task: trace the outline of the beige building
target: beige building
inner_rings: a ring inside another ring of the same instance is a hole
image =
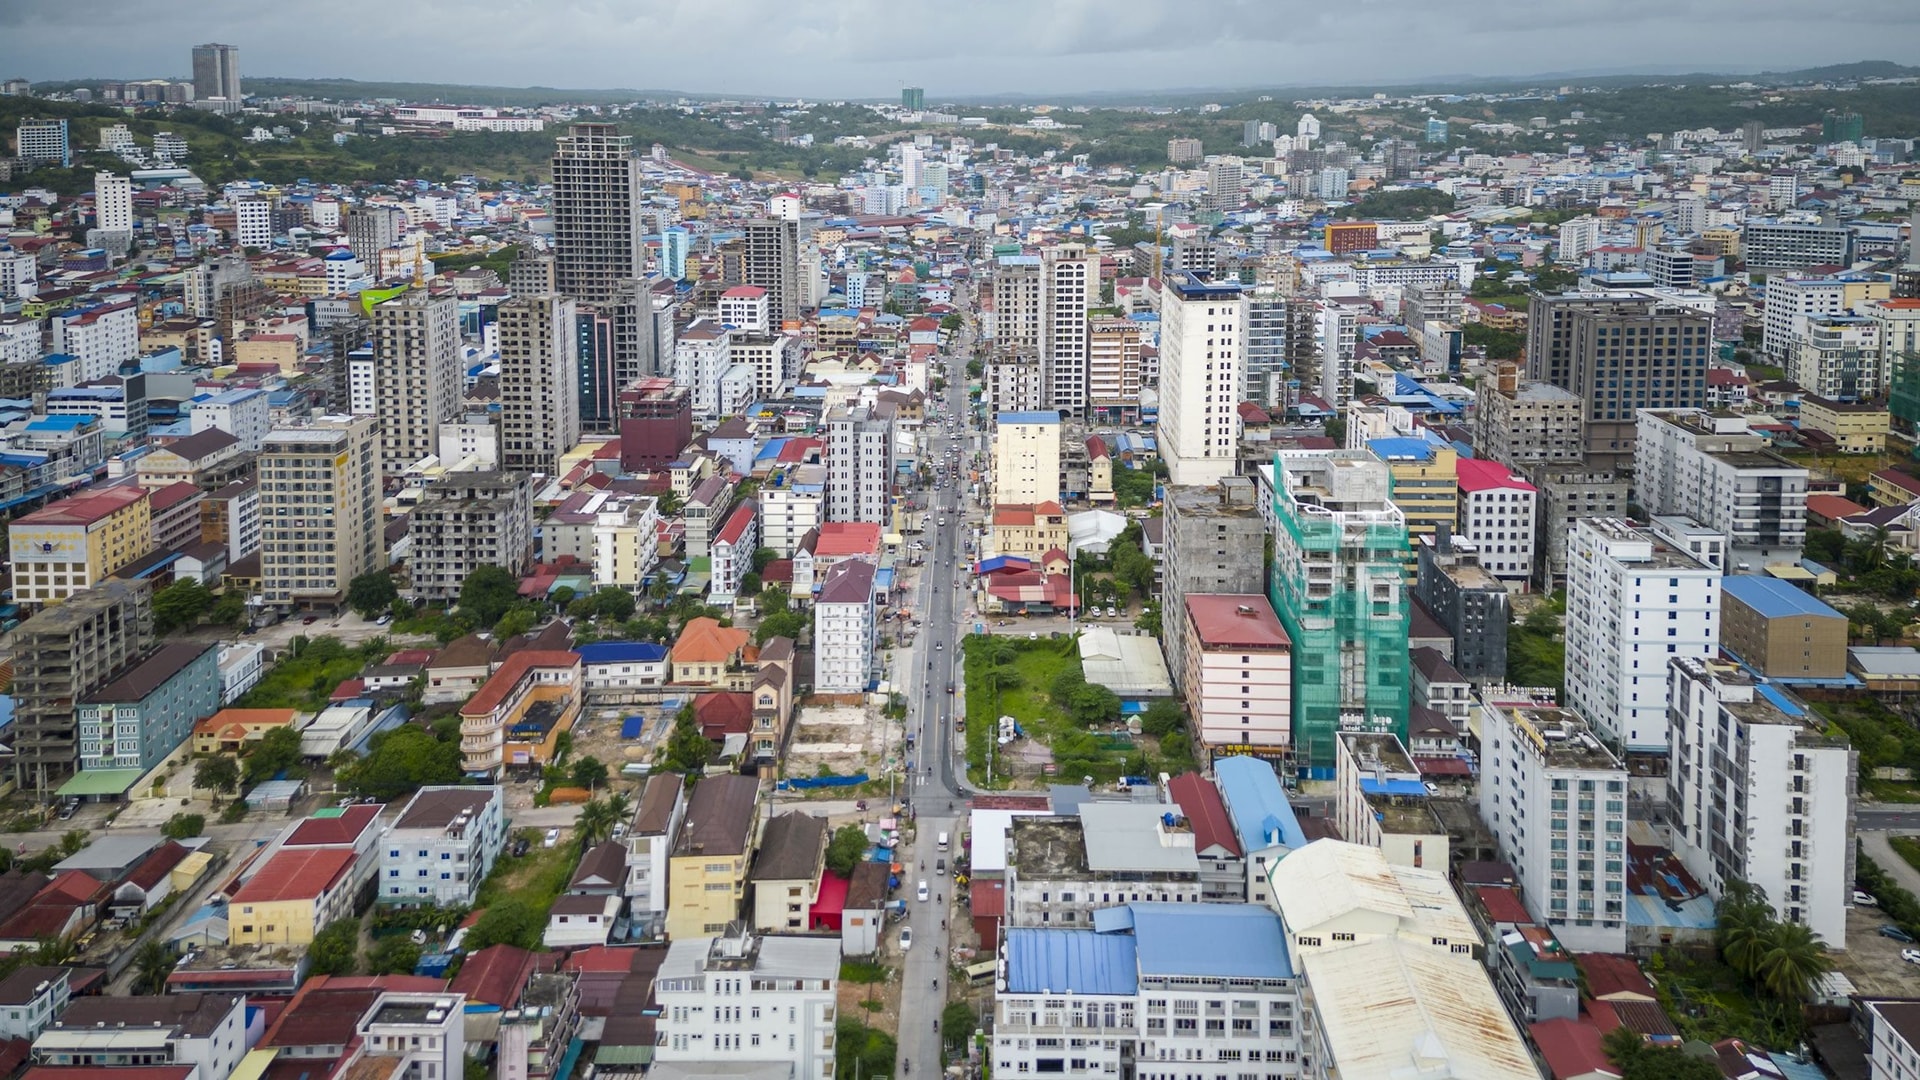
[[[379,304],[373,310],[374,366],[380,449],[379,467],[383,476],[398,476],[423,459],[437,454],[440,424],[457,419],[462,387],[458,301],[452,295],[436,297],[415,289]]]
[[[150,521],[150,490],[144,487],[124,484],[78,493],[13,520],[8,530],[14,600],[29,606],[56,604],[91,586],[153,550],[153,534]]]
[[[276,427],[264,440],[258,467],[262,526],[262,604],[283,611],[315,606],[336,607],[343,603],[353,577],[385,565],[385,550],[380,502],[378,421],[371,417],[326,416],[298,426]]]
[[[1732,575],[1721,579],[1722,604],[1719,645],[1768,678],[1840,679],[1846,676],[1848,656],[1848,620],[1845,615],[1789,582],[1763,575]]]
[[[1517,469],[1544,463],[1568,464],[1580,461],[1584,452],[1584,404],[1578,395],[1550,383],[1521,380],[1514,365],[1503,365],[1476,401],[1475,446],[1480,456]]]
[[[1141,325],[1129,319],[1105,317],[1092,320],[1089,331],[1088,358],[1088,416],[1096,420],[1118,420],[1137,413],[1141,386]]]
[[[422,489],[420,500],[411,511],[408,530],[412,543],[408,564],[413,596],[418,599],[449,601],[456,599],[467,576],[482,565],[501,566],[517,577],[529,571],[533,557],[532,484],[528,472],[455,472]]]
[[[1801,397],[1800,426],[1802,431],[1820,432],[1831,438],[1841,453],[1879,453],[1884,451],[1890,424],[1890,414],[1886,403],[1842,402],[1808,394]]]
[[[819,890],[830,832],[826,819],[791,810],[774,818],[767,824],[749,878],[753,884],[754,902],[753,926],[756,931],[775,933],[807,933],[810,909],[819,897]]]
[[[1002,412],[997,416],[993,442],[993,505],[1057,503],[1061,497],[1060,472],[1062,426],[1060,413],[1051,411]]]
[[[993,512],[990,548],[994,555],[1024,557],[1039,564],[1051,551],[1066,552],[1069,542],[1064,509],[1056,502],[1044,502],[1036,505],[1016,504],[998,504]]]
[[[554,295],[517,296],[498,307],[501,423],[501,466],[555,476],[562,456],[579,442],[578,345],[574,300]]]
[[[1180,683],[1198,740],[1212,753],[1245,753],[1268,757],[1285,753],[1290,744],[1292,708],[1292,644],[1266,596],[1256,594],[1186,594],[1177,632],[1185,635]]]
[[[670,896],[665,926],[667,937],[676,940],[721,935],[739,915],[744,895],[758,802],[758,781],[737,774],[706,777],[695,787],[670,857],[668,875]]]

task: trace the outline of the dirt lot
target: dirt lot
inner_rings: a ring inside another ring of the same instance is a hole
[[[818,775],[823,767],[835,775],[849,776],[864,772],[877,777],[886,765],[902,762],[902,736],[899,723],[882,719],[875,708],[865,705],[803,705],[796,716],[786,758],[786,776],[805,778]]]

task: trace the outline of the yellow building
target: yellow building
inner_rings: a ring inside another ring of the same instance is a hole
[[[1413,551],[1417,551],[1420,536],[1434,534],[1442,521],[1451,526],[1458,521],[1458,453],[1452,447],[1422,439],[1406,437],[1388,437],[1370,440],[1367,445],[1373,454],[1387,464],[1392,483],[1392,500],[1405,516],[1409,532],[1409,569],[1414,565]]]
[[[296,334],[254,334],[233,345],[230,361],[237,364],[246,363],[254,364],[269,363],[275,364],[283,374],[293,374],[298,372],[303,350],[302,342]]]
[[[1839,402],[1813,395],[1804,395],[1801,400],[1800,427],[1803,432],[1819,432],[1831,438],[1841,453],[1879,453],[1884,451],[1890,424],[1890,414],[1886,404]]]
[[[256,870],[228,901],[229,945],[308,945],[320,927],[351,913],[355,889],[353,870],[358,853],[350,848],[284,848]]]
[[[30,605],[55,604],[101,581],[128,564],[151,553],[153,546],[149,489],[135,485],[118,485],[72,495],[12,521],[9,531],[15,601]]]
[[[683,219],[703,219],[706,213],[704,189],[698,185],[689,183],[671,182],[662,185],[663,193],[678,199],[680,214]]]
[[[695,787],[669,859],[670,892],[665,930],[669,940],[722,935],[741,912],[757,814],[758,782],[752,778],[732,774],[707,777]]]
[[[1050,550],[1067,551],[1069,540],[1064,511],[1057,502],[1045,502],[1037,505],[1016,505],[996,506],[992,517],[991,550],[995,556],[1019,556],[1040,563]]]

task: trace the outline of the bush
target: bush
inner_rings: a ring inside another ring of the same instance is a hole
[[[202,814],[175,813],[163,825],[161,829],[162,835],[172,840],[184,840],[204,835],[205,819]]]

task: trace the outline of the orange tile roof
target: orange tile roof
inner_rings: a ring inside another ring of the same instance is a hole
[[[234,724],[244,728],[254,726],[274,726],[291,724],[298,714],[295,709],[257,708],[228,708],[198,722],[193,729],[196,734],[212,734],[221,732]]]
[[[522,650],[511,655],[460,711],[462,715],[483,716],[491,713],[509,698],[521,681],[535,668],[578,668],[581,663],[580,656],[570,651],[548,650]]]
[[[673,663],[725,663],[745,647],[750,638],[748,632],[742,629],[721,627],[718,621],[709,617],[699,617],[688,621],[670,653]]]

